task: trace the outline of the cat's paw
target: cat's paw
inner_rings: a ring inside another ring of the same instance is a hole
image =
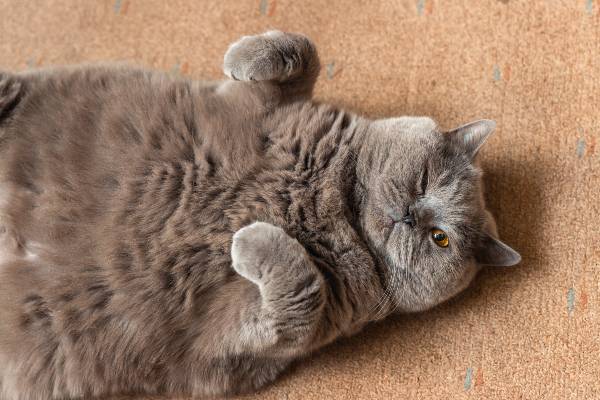
[[[226,75],[235,80],[250,81],[259,81],[272,80],[283,81],[301,70],[303,62],[302,58],[307,48],[313,50],[313,44],[304,36],[276,31],[269,31],[260,35],[250,36],[245,36],[230,46],[224,57],[223,69]]]
[[[273,271],[287,256],[281,252],[291,249],[285,249],[291,242],[296,242],[286,234],[284,230],[268,223],[262,222],[255,222],[237,231],[233,236],[231,251],[232,264],[237,273],[260,286],[263,283],[268,280]]]
[[[270,31],[260,35],[250,36],[244,36],[236,42],[231,44],[224,57],[224,61],[223,68],[226,75],[235,80],[252,81],[257,81],[277,79],[284,66],[281,57],[277,57],[277,46],[273,44],[284,35],[281,31]]]

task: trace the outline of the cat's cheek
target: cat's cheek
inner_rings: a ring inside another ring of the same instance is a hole
[[[470,262],[464,266],[465,270],[461,280],[456,284],[453,291],[449,293],[443,301],[445,301],[457,295],[469,287],[472,282],[478,273],[482,268],[478,264],[474,262]]]

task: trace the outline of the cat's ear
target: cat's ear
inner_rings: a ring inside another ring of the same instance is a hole
[[[506,267],[518,264],[521,260],[520,254],[510,247],[501,241],[486,234],[481,242],[479,247],[475,253],[475,259],[480,265],[487,266],[497,266]]]
[[[488,137],[496,128],[496,123],[491,120],[478,120],[459,127],[447,133],[449,135],[450,139],[455,146],[471,157],[475,156]]]

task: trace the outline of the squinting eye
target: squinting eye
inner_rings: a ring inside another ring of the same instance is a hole
[[[419,195],[424,195],[426,191],[427,187],[428,179],[428,171],[426,165],[422,173],[419,191],[420,191]]]
[[[449,240],[445,232],[439,229],[434,229],[431,231],[432,237],[433,239],[438,246],[443,247],[447,247],[449,243]]]

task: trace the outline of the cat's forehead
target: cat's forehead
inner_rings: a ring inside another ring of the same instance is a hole
[[[443,152],[448,143],[445,138],[446,134],[441,132],[437,124],[433,119],[426,117],[398,117],[377,121],[376,128],[377,133],[376,148],[384,153],[390,153],[391,158],[404,159],[410,158],[418,162],[422,162],[429,157],[436,157]]]
[[[474,166],[472,158],[455,146],[448,133],[441,132],[437,124],[433,119],[426,117],[400,117],[381,120],[376,121],[376,144],[372,148],[373,159],[381,178],[385,179],[389,178],[403,185],[414,183],[415,179],[421,179],[425,169],[429,180],[443,187],[448,186],[453,189],[458,190],[455,186],[464,187],[465,181],[473,181],[479,177],[478,168]]]
[[[438,125],[434,120],[428,117],[414,117],[402,116],[404,117],[389,118],[376,121],[375,124],[378,131],[389,139],[398,138],[398,135],[405,135],[411,137],[421,137],[419,138],[434,137],[434,133],[438,133]]]

